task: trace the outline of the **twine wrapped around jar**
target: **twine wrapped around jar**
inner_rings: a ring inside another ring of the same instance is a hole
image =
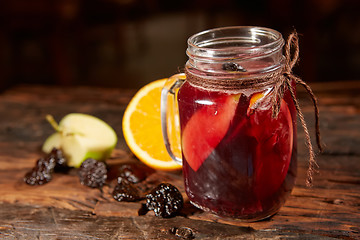
[[[292,73],[292,69],[298,61],[299,55],[299,49],[298,36],[296,32],[292,32],[289,36],[285,45],[285,62],[284,67],[265,75],[235,79],[206,79],[205,82],[203,78],[194,75],[185,70],[187,77],[187,81],[191,84],[197,87],[209,90],[216,90],[214,89],[230,92],[241,89],[250,88],[259,88],[274,85],[274,88],[272,98],[272,117],[277,119],[280,109],[281,100],[287,90],[290,92],[292,98],[304,132],[306,144],[309,152],[309,164],[307,172],[307,177],[306,184],[308,187],[312,186],[314,172],[319,167],[315,159],[315,155],[307,125],[298,101],[291,85],[292,81],[304,87],[310,96],[313,102],[315,114],[315,129],[317,145],[321,153],[323,149],[320,136],[318,101],[309,85]]]

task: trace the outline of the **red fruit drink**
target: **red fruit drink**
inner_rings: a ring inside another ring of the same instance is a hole
[[[296,174],[296,114],[294,104],[289,92],[286,92],[281,102],[280,112],[276,118],[272,118],[272,107],[270,101],[273,92],[271,87],[260,89],[248,89],[232,94],[221,91],[210,91],[196,87],[186,82],[179,90],[178,95],[179,112],[182,136],[183,170],[186,192],[191,202],[196,206],[204,210],[212,212],[220,216],[253,220],[260,220],[275,214],[284,203],[286,198],[290,193],[294,185]]]
[[[284,41],[280,33],[267,27],[227,27],[208,30],[191,36],[188,40],[187,54],[189,58],[185,66],[185,75],[175,75],[169,78],[162,91],[162,122],[165,145],[171,157],[176,161],[183,164],[184,183],[186,192],[191,202],[196,206],[206,211],[210,211],[220,216],[242,219],[248,221],[254,221],[266,218],[276,213],[284,203],[294,185],[296,174],[296,113],[292,97],[289,91],[289,66],[294,64],[290,60],[288,50],[285,58],[282,52]],[[167,99],[171,96],[177,99],[180,121],[182,158],[175,156],[172,152],[167,131]],[[273,116],[273,109],[280,111]],[[289,41],[285,49],[290,48]],[[295,95],[295,83],[292,87]]]

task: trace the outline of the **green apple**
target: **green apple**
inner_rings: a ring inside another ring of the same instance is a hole
[[[115,132],[107,123],[100,119],[90,115],[79,113],[72,113],[67,115],[57,124],[51,116],[47,116],[48,121],[52,124],[56,132],[49,136],[43,144],[42,149],[45,153],[49,153],[54,147],[62,149],[62,150],[66,157],[68,166],[78,168],[84,160],[88,158],[93,158],[97,160],[102,161],[109,157],[117,142],[117,137]]]

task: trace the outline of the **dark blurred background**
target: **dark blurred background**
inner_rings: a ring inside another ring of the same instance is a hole
[[[185,54],[187,38],[197,32],[215,27],[239,25],[252,25],[270,27],[282,32],[285,38],[295,28],[300,35],[301,59],[294,72],[308,82],[356,80],[360,80],[360,0],[254,0],[248,1],[222,0],[105,0],[0,0],[0,91],[17,84],[89,85],[107,87],[138,88],[151,81],[177,73],[184,65],[187,58]]]

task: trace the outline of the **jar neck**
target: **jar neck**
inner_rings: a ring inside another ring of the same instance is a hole
[[[229,79],[253,78],[259,75],[268,74],[279,71],[284,65],[284,57],[282,53],[282,49],[284,45],[284,41],[280,33],[272,29],[259,27],[227,27],[208,30],[194,35],[188,39],[188,47],[186,52],[189,58],[186,64],[186,71],[189,73],[198,77]]]

